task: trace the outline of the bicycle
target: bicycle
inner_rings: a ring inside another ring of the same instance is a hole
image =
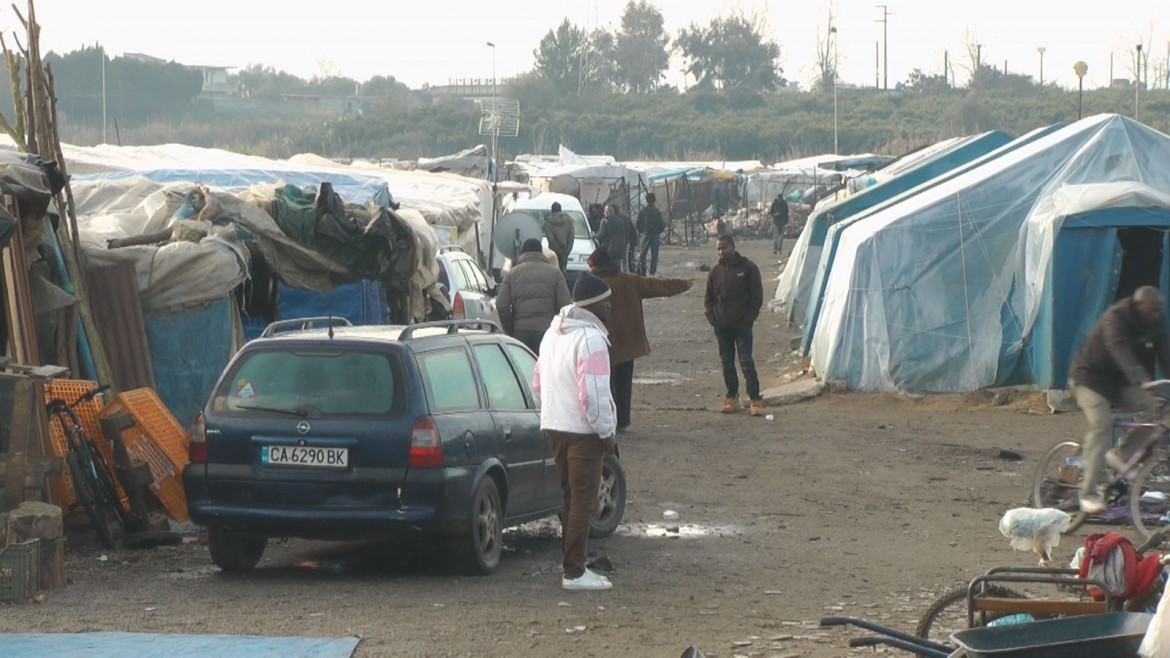
[[[1135,529],[1145,538],[1151,537],[1161,526],[1170,525],[1170,463],[1167,450],[1170,446],[1170,430],[1160,422],[1125,420],[1115,416],[1113,423],[1114,433],[1148,430],[1149,435],[1119,471],[1108,467],[1102,497],[1108,510],[1125,509]],[[1031,504],[1036,507],[1053,507],[1069,513],[1073,517],[1065,534],[1072,533],[1084,524],[1088,515],[1079,508],[1079,493],[1083,475],[1083,459],[1080,442],[1071,440],[1057,443],[1044,454],[1034,477]],[[1156,380],[1143,386],[1158,401],[1153,417],[1161,418],[1163,410],[1170,400],[1170,380]],[[1106,512],[1106,519],[1117,514]]]
[[[66,436],[68,450],[65,458],[78,504],[82,505],[101,544],[107,548],[115,548],[115,526],[126,529],[126,513],[120,502],[109,465],[95,443],[86,434],[74,410],[78,405],[91,400],[110,386],[102,386],[94,388],[78,397],[72,404],[58,397],[47,402],[46,409],[51,420],[56,420]]]

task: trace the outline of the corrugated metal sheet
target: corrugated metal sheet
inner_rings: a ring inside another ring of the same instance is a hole
[[[142,388],[154,388],[154,383],[142,309],[140,303],[134,266],[130,263],[122,263],[88,272],[86,278],[94,321],[110,362],[115,379],[114,386],[120,391]]]

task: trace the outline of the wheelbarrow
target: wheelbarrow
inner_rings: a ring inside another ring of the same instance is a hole
[[[880,634],[850,639],[850,647],[887,645],[929,658],[1100,658],[1106,656],[1113,658],[1135,657],[1153,615],[1142,613],[1107,613],[1054,619],[1010,625],[981,627],[957,632],[951,635],[958,649],[863,620],[846,617],[825,617],[820,620],[821,627],[851,625]]]

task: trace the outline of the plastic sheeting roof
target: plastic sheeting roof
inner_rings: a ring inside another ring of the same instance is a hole
[[[1097,205],[1111,198],[1121,203],[1166,204],[1165,191],[1170,189],[1170,137],[1119,115],[1097,115],[1063,128],[879,212],[844,230],[825,291],[823,308],[811,345],[813,369],[823,378],[844,380],[855,389],[951,392],[973,390],[997,384],[1026,357],[1025,345],[1041,300],[1048,289],[1047,274],[1053,239],[1065,211]],[[1079,205],[1061,202],[1093,184],[1093,200]]]

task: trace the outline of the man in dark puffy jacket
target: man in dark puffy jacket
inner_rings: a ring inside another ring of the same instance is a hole
[[[763,406],[759,383],[753,359],[753,325],[759,314],[763,303],[762,279],[758,267],[735,250],[734,238],[722,235],[717,242],[718,263],[709,270],[704,301],[706,318],[713,328],[717,338],[726,390],[726,396],[722,409],[722,413],[733,413],[739,410],[739,382],[735,366],[736,353],[744,376],[750,401],[751,415],[756,416],[762,415]]]
[[[1089,333],[1075,357],[1069,373],[1070,391],[1085,416],[1088,427],[1083,443],[1083,478],[1079,501],[1081,510],[1091,514],[1101,513],[1107,508],[1097,490],[1101,477],[1103,461],[1115,469],[1120,469],[1140,446],[1146,434],[1140,432],[1126,435],[1116,448],[1110,449],[1114,407],[1136,412],[1152,412],[1157,408],[1156,399],[1143,387],[1153,379],[1155,355],[1163,372],[1170,372],[1170,336],[1164,328],[1164,298],[1159,290],[1151,286],[1144,286],[1137,289],[1132,297],[1122,299],[1110,307]]]
[[[532,238],[522,244],[518,262],[505,276],[496,300],[497,311],[505,331],[527,345],[533,352],[538,353],[541,340],[548,327],[561,308],[572,302],[564,276],[558,268],[552,265],[544,255],[540,241]]]
[[[604,214],[597,237],[598,247],[606,251],[614,263],[620,264],[626,260],[629,240],[634,238],[627,233],[628,221],[617,212],[616,206],[610,204],[605,207]]]

